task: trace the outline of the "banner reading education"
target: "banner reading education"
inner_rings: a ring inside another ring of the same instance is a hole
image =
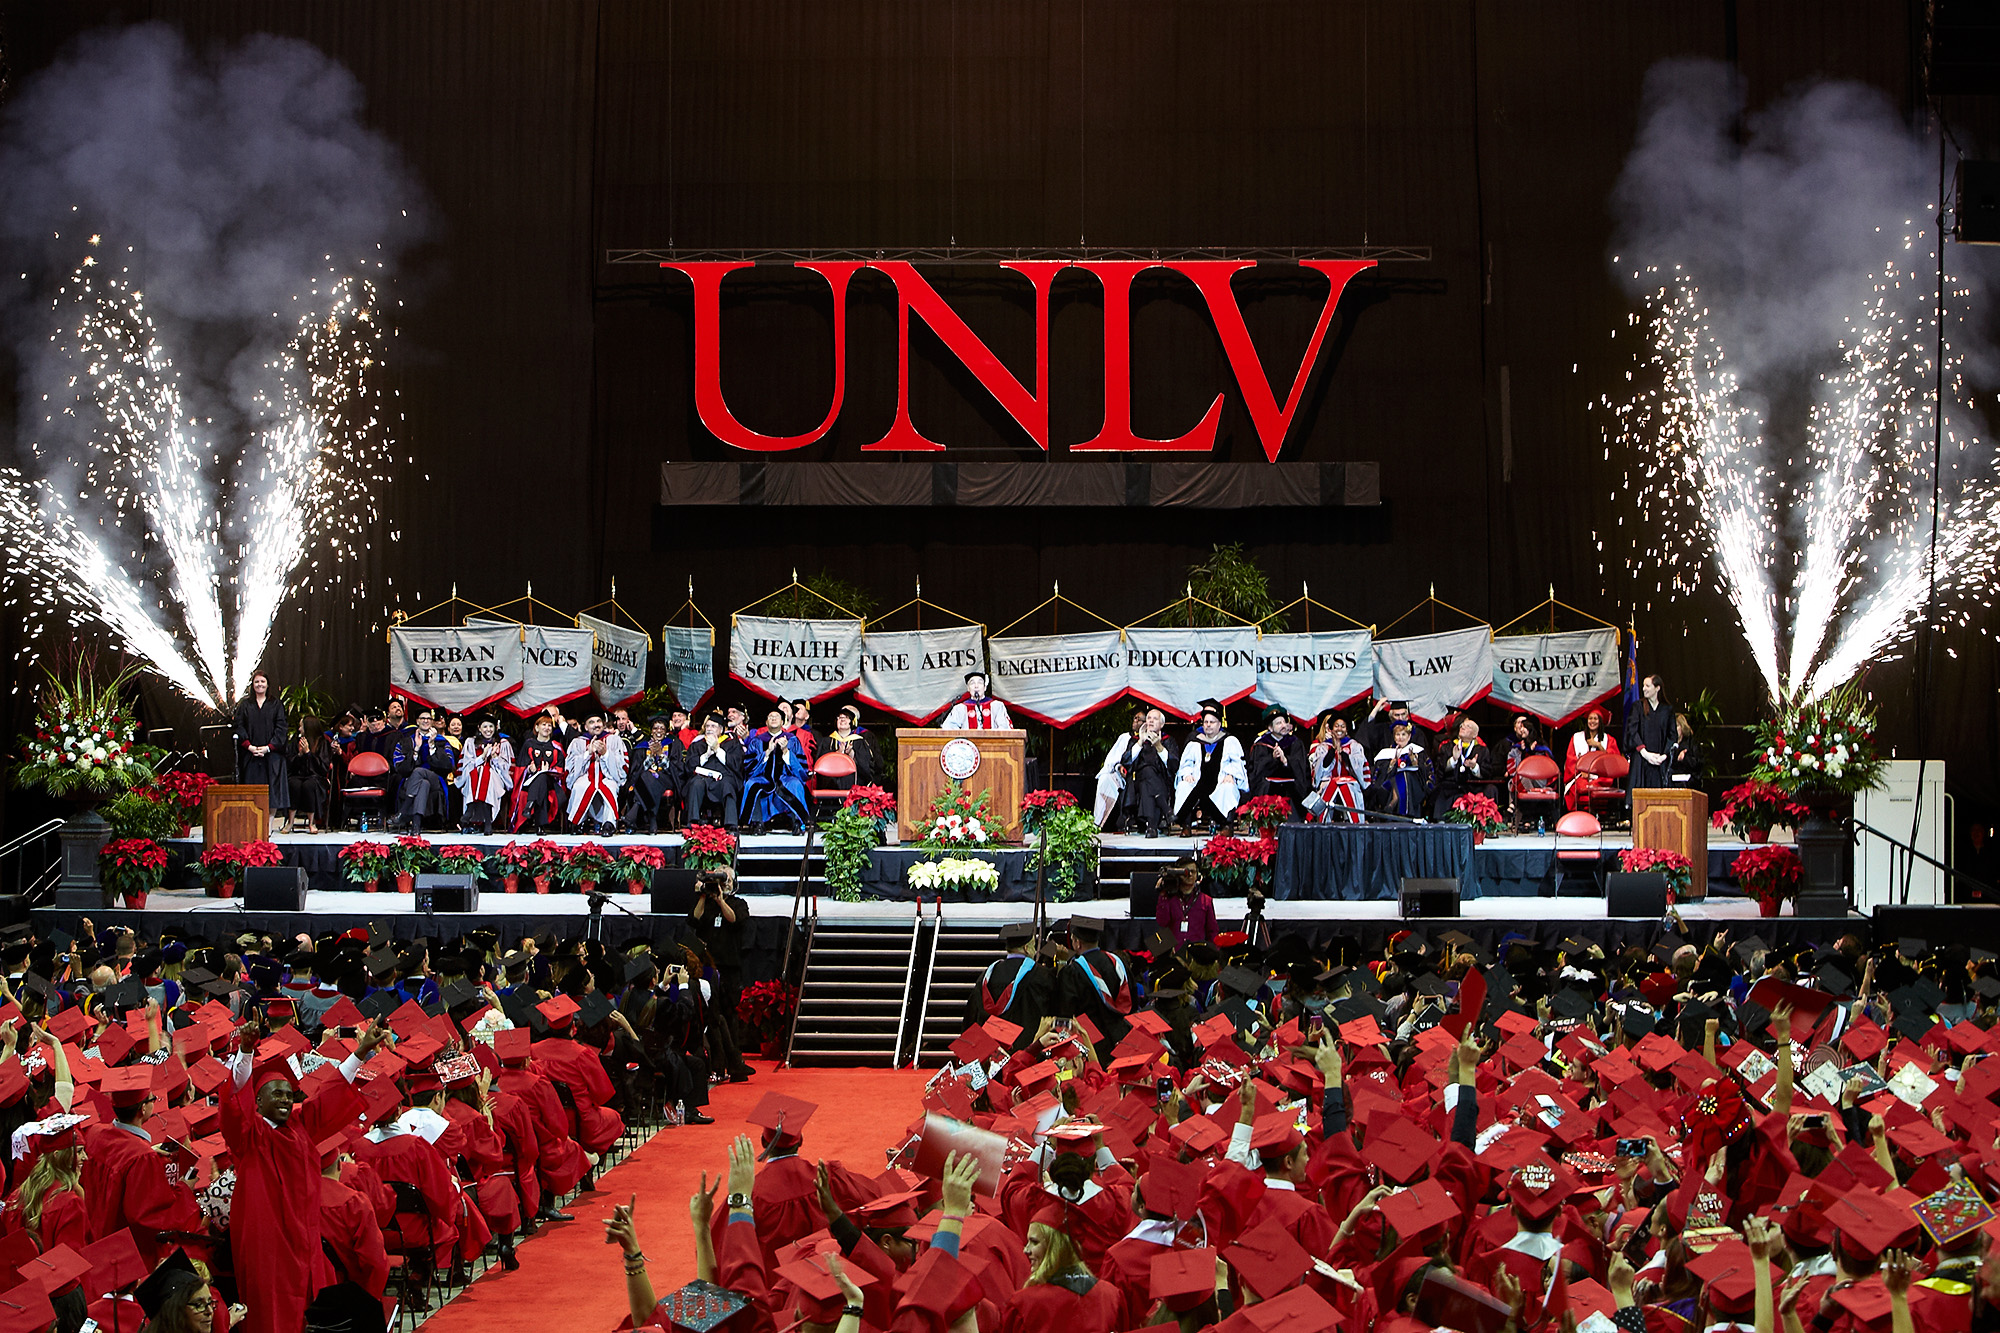
[[[730,635],[730,677],[769,698],[821,700],[852,686],[860,676],[861,621],[853,619],[792,619],[735,616]]]
[[[1126,653],[1117,629],[1085,634],[1007,638],[989,640],[992,693],[1007,704],[1011,713],[1063,728],[1125,692],[1127,681]]]
[[[649,637],[643,633],[580,612],[577,618],[579,626],[594,633],[591,672],[594,692],[599,703],[608,709],[630,704],[643,693],[650,647]]]
[[[713,631],[706,626],[694,627],[668,625],[662,631],[663,666],[665,682],[677,703],[692,714],[702,707],[714,691],[714,656]]]
[[[965,673],[986,668],[982,629],[978,624],[927,630],[867,633],[862,638],[860,679],[856,700],[883,709],[915,725],[926,725],[965,693]]]
[[[1352,630],[1267,634],[1259,641],[1255,699],[1262,704],[1282,706],[1295,718],[1308,723],[1326,708],[1345,709],[1370,694],[1374,679],[1374,662],[1370,632],[1359,628]]]
[[[1201,700],[1214,699],[1226,705],[1249,695],[1255,689],[1258,654],[1257,634],[1254,625],[1214,627],[1132,628],[1126,630],[1127,689],[1133,695],[1180,718],[1195,717]]]
[[[1619,630],[1609,628],[1525,636],[1506,636],[1493,639],[1493,699],[1556,727],[1567,725],[1595,705],[1620,691]]]
[[[501,625],[434,628],[399,628],[390,630],[391,692],[426,707],[462,714],[487,706],[522,688],[522,658],[516,625]]]
[[[1466,629],[1403,639],[1376,641],[1373,646],[1375,695],[1381,700],[1407,700],[1413,717],[1427,727],[1440,727],[1452,713],[1482,699],[1493,690],[1493,658],[1490,626],[1481,625]]]

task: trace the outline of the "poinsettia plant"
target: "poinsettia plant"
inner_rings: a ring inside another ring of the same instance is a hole
[[[122,839],[109,842],[99,853],[100,881],[104,888],[120,894],[146,893],[158,888],[164,880],[168,864],[168,852],[158,842],[148,839]]]
[[[1811,813],[1810,806],[1791,798],[1787,791],[1773,782],[1751,779],[1723,792],[1722,804],[1712,817],[1714,827],[1730,827],[1740,837],[1747,837],[1756,832],[1765,832],[1777,826],[1793,827]]]
[[[283,853],[275,844],[267,840],[256,840],[240,844],[218,843],[205,850],[200,859],[200,875],[205,885],[212,886],[227,881],[240,880],[246,868],[282,865]]]
[[[1620,870],[1625,873],[1642,873],[1655,872],[1663,875],[1667,884],[1670,903],[1678,901],[1691,887],[1693,876],[1693,863],[1685,853],[1667,849],[1642,848],[1626,848],[1619,851]]]
[[[1273,832],[1293,817],[1291,803],[1287,798],[1275,795],[1265,795],[1250,798],[1239,806],[1236,813],[1241,820],[1253,827],[1261,834]]]
[[[1048,817],[1056,813],[1076,806],[1076,797],[1067,791],[1055,789],[1025,793],[1021,799],[1021,822],[1024,839],[1031,840]]]
[[[1797,896],[1803,880],[1803,864],[1795,850],[1788,846],[1767,844],[1752,847],[1737,855],[1733,864],[1733,873],[1740,887],[1760,903],[1775,904]]]
[[[782,1026],[795,1013],[798,1001],[798,989],[776,980],[766,980],[751,984],[743,989],[737,1004],[738,1017],[753,1030],[763,1030]]]
[[[857,785],[849,790],[843,805],[855,810],[863,817],[875,823],[878,835],[886,830],[886,825],[894,818],[896,811],[896,798],[884,788],[874,785]]]
[[[653,873],[665,867],[665,853],[660,847],[643,843],[626,843],[617,848],[612,865],[612,878],[627,881],[651,881]]]
[[[995,827],[992,823],[990,792],[982,791],[975,796],[967,791],[962,781],[954,780],[934,797],[922,829],[921,845],[931,848],[951,848],[984,845],[993,840]]]
[[[436,854],[436,866],[441,873],[484,875],[487,857],[482,849],[468,844],[438,847]]]
[[[603,845],[592,840],[573,845],[568,849],[555,873],[563,883],[580,888],[584,885],[597,885],[609,878],[614,862],[613,854]]]
[[[706,824],[691,824],[684,829],[680,864],[685,868],[699,871],[723,868],[732,864],[738,844],[737,836],[721,826]]]
[[[436,864],[436,854],[432,844],[420,837],[406,836],[397,837],[390,856],[391,870],[398,875],[430,872]]]
[[[502,875],[531,876],[548,872],[544,868],[544,857],[536,842],[545,840],[525,841],[515,840],[502,845],[496,854],[495,859]]]
[[[343,879],[356,883],[371,883],[390,873],[395,848],[390,844],[378,841],[358,840],[345,845],[337,854]]]
[[[1267,879],[1276,850],[1276,839],[1268,833],[1254,840],[1224,835],[1209,838],[1198,847],[1196,853],[1197,866],[1206,880],[1221,887],[1247,889],[1261,886]]]
[[[1469,793],[1456,799],[1443,817],[1445,822],[1469,825],[1482,834],[1496,834],[1506,827],[1499,808],[1493,798],[1482,793]]]
[[[178,805],[181,810],[191,815],[200,810],[205,789],[216,784],[218,780],[205,773],[178,771],[160,773],[148,786],[150,790]]]

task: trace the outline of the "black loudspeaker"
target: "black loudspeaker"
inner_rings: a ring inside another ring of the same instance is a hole
[[[2000,161],[1962,160],[1957,165],[1954,239],[1964,244],[2000,244]]]
[[[1874,941],[1878,947],[1892,946],[1900,939],[1921,939],[1934,946],[1950,944],[2000,953],[2000,905],[1966,904],[1962,905],[1883,905],[1875,907],[1872,914]]]
[[[273,911],[296,912],[305,910],[307,895],[307,871],[299,866],[246,867],[243,885],[243,907],[249,911]]]
[[[1157,917],[1161,871],[1134,871],[1130,881],[1130,903],[1129,912],[1132,917]]]
[[[1606,916],[1610,918],[1663,918],[1667,909],[1667,884],[1665,875],[1658,872],[1640,873],[1611,873],[1606,876]]]
[[[471,873],[428,873],[416,875],[414,883],[415,910],[422,912],[474,912],[479,910],[478,876]]]
[[[680,868],[666,868],[655,871],[652,878],[651,899],[651,910],[654,914],[687,917],[693,910],[696,902],[699,871]]]
[[[1456,917],[1460,915],[1460,881],[1452,878],[1403,878],[1400,883],[1399,901],[1403,917]]]

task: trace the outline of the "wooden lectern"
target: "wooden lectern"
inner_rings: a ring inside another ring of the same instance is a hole
[[[1693,900],[1705,899],[1707,889],[1709,812],[1707,794],[1691,786],[1660,789],[1637,789],[1632,792],[1633,848],[1677,851],[1689,857],[1693,870],[1688,897]]]
[[[268,839],[269,833],[269,786],[260,784],[216,784],[204,789],[201,810],[202,839],[204,852],[219,843],[237,844]]]
[[[934,798],[952,784],[941,763],[947,742],[967,739],[978,748],[979,768],[963,781],[966,791],[974,795],[988,791],[998,837],[1011,843],[1020,840],[1021,800],[1024,793],[1026,732],[1022,729],[961,731],[920,728],[899,728],[896,733],[898,744],[898,827],[904,841],[918,838],[917,824],[925,819]]]

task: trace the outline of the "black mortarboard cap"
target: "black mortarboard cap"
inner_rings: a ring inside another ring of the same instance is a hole
[[[357,1006],[365,1016],[374,1019],[386,1019],[389,1014],[402,1006],[403,998],[398,992],[391,990],[380,990],[362,999]]]
[[[646,977],[658,970],[652,958],[644,953],[628,959],[624,971],[624,981],[629,984],[636,984],[644,981]]]
[[[1572,1019],[1584,1019],[1590,1015],[1592,1004],[1589,996],[1575,988],[1565,987],[1550,997],[1550,1009],[1555,1016]]]
[[[100,997],[104,1004],[121,1013],[144,1008],[148,997],[145,988],[138,980],[128,977],[102,992]]]
[[[378,947],[370,951],[365,957],[365,964],[370,975],[386,975],[397,968],[399,960],[394,950]]]
[[[150,1318],[159,1315],[167,1301],[181,1291],[202,1284],[202,1279],[183,1249],[177,1249],[134,1289],[134,1296]]]
[[[1930,946],[1925,939],[1904,936],[1897,941],[1897,952],[1904,958],[1912,962],[1921,960],[1929,951]]]
[[[479,999],[480,995],[478,989],[462,980],[454,981],[442,988],[441,997],[446,1009],[455,1009],[460,1006]]]
[[[580,1028],[589,1028],[607,1020],[613,1012],[613,1006],[602,992],[593,991],[579,999],[577,1019]]]

